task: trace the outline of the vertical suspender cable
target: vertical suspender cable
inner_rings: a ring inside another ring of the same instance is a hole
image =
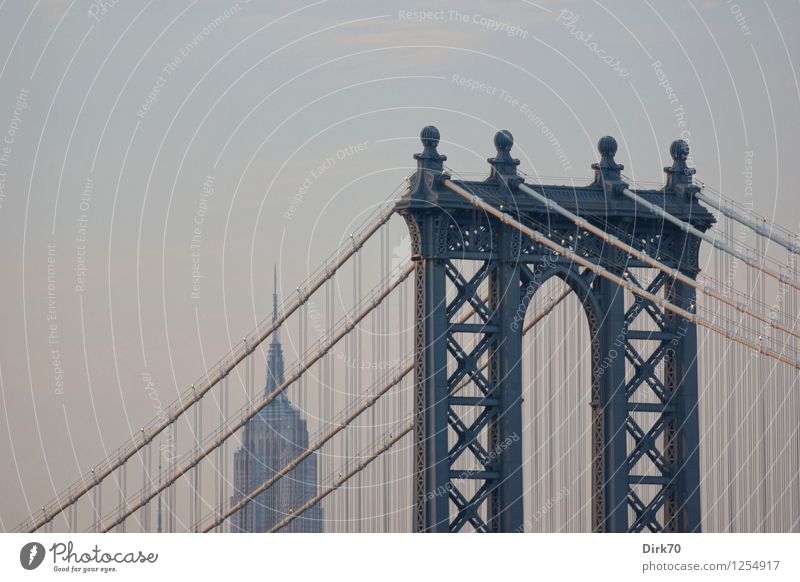
[[[118,470],[119,471],[118,480],[119,478],[118,489],[118,511],[120,518],[124,508],[124,504],[127,498],[126,491],[126,470],[127,464],[123,463]],[[125,532],[125,520],[121,519],[117,529],[118,532],[123,533]]]
[[[101,494],[102,484],[99,484],[94,490],[93,508],[94,514],[94,519],[91,531],[96,532],[98,531],[102,513],[101,506]]]

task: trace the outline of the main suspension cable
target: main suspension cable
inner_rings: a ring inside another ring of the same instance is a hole
[[[793,336],[800,338],[800,332],[784,325],[776,319],[753,310],[715,291],[708,286],[702,285],[678,269],[669,267],[646,253],[635,248],[627,243],[595,226],[585,219],[581,218],[533,189],[524,184],[519,184],[518,189],[524,192],[550,209],[574,222],[576,226],[589,232],[643,262],[677,280],[710,297],[728,305],[739,311]]]
[[[253,334],[242,341],[212,368],[213,372],[209,372],[137,433],[128,445],[124,445],[108,456],[104,462],[94,467],[92,471],[43,508],[38,517],[32,517],[19,525],[17,530],[33,533],[75,503],[142,449],[185,413],[225,377],[245,358],[276,330],[298,309],[355,254],[360,251],[363,246],[395,213],[393,201],[382,208],[374,220],[366,225],[360,233],[354,236],[334,254],[330,265],[327,260],[323,266],[299,291],[288,305],[283,306],[277,317],[272,319],[262,328],[257,327]]]
[[[357,313],[344,319],[344,323],[341,330],[325,342],[322,347],[313,354],[278,387],[271,394],[262,396],[260,401],[247,403],[234,423],[230,424],[217,436],[211,439],[211,442],[191,456],[190,460],[172,473],[158,486],[128,507],[122,515],[113,519],[100,530],[106,532],[122,521],[165,489],[212,452],[241,428],[262,409],[301,377],[309,367],[313,365],[344,337],[365,317],[374,309],[398,286],[413,272],[415,266],[409,265],[402,270],[386,285],[382,286],[372,299]]]

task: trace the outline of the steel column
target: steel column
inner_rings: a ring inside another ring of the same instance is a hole
[[[492,422],[490,429],[489,452],[497,466],[500,484],[490,498],[489,527],[491,531],[506,532],[522,531],[523,525],[522,399],[521,340],[522,322],[513,323],[521,310],[522,302],[518,258],[512,255],[512,243],[520,234],[504,224],[498,235],[500,260],[490,282],[491,289],[490,298],[498,329],[490,360],[491,380],[500,403],[498,416]]]
[[[421,326],[424,335],[423,370],[423,392],[418,395],[424,397],[424,447],[425,517],[424,532],[449,532],[449,503],[448,494],[451,484],[449,475],[447,401],[448,397],[446,336],[448,331],[445,294],[445,272],[442,260],[432,256],[428,249],[423,249],[423,258],[416,267],[422,271],[424,290],[422,311],[417,315],[417,325]],[[436,221],[434,216],[428,215],[423,220],[424,241],[435,240]]]
[[[592,372],[600,375],[601,399],[599,405],[603,419],[602,467],[603,491],[594,493],[603,496],[604,515],[595,515],[594,531],[625,532],[628,528],[628,476],[626,434],[627,404],[625,381],[625,358],[623,340],[625,331],[624,290],[611,281],[597,277],[594,282],[594,291],[598,297],[601,312],[599,326],[600,368]]]
[[[668,385],[672,392],[672,401],[675,407],[674,422],[669,439],[665,446],[672,451],[672,461],[674,466],[673,499],[666,506],[665,524],[668,531],[685,532],[701,532],[699,428],[697,350],[697,331],[694,323],[669,313],[667,317],[668,324],[675,336],[667,355]],[[692,312],[695,312],[695,291],[688,285],[675,281],[666,290],[667,300]]]

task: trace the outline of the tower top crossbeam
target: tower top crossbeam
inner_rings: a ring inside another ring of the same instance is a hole
[[[494,142],[497,152],[496,156],[488,159],[490,175],[484,180],[462,180],[452,176],[444,166],[445,156],[438,153],[439,131],[433,125],[422,129],[423,152],[415,155],[418,163],[418,170],[411,178],[411,186],[396,206],[398,210],[415,209],[433,206],[454,210],[471,208],[467,202],[442,185],[448,179],[490,204],[514,214],[530,216],[544,224],[550,224],[557,218],[545,205],[518,191],[516,186],[523,183],[570,212],[589,220],[601,222],[635,221],[639,229],[647,225],[655,232],[663,231],[665,221],[661,216],[642,207],[623,193],[630,186],[622,177],[623,166],[615,161],[617,142],[613,137],[605,136],[598,142],[599,162],[592,164],[594,179],[586,186],[529,183],[516,171],[520,161],[511,157],[510,151],[514,142],[511,133],[506,130],[497,131]],[[696,201],[694,192],[699,188],[692,183],[693,169],[686,166],[688,148],[683,140],[675,140],[670,149],[674,164],[664,169],[667,176],[666,185],[660,189],[632,189],[637,196],[701,231],[705,231],[716,222],[714,215]]]

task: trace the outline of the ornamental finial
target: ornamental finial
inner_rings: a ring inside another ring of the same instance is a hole
[[[605,183],[622,183],[621,172],[625,166],[616,163],[614,157],[617,151],[617,141],[611,136],[603,136],[598,142],[597,148],[600,155],[600,162],[592,164],[591,168],[595,170],[594,185],[599,185]]]
[[[440,138],[439,130],[434,126],[430,125],[423,128],[420,133],[420,137],[423,147],[423,151],[413,156],[418,162],[418,168],[432,170],[440,172],[443,171],[443,162],[447,159],[445,155],[440,155],[437,150]]]
[[[679,139],[672,142],[670,149],[670,153],[673,160],[673,165],[669,167],[665,167],[664,171],[667,175],[667,181],[665,189],[669,191],[674,191],[683,189],[692,185],[692,177],[696,170],[687,166],[687,161],[690,151],[688,143],[684,139]]]
[[[514,138],[510,131],[504,129],[497,132],[494,137],[494,142],[497,152],[496,156],[487,160],[492,167],[492,175],[498,174],[507,178],[510,176],[516,176],[517,172],[516,168],[520,163],[519,159],[515,159],[510,155],[510,151],[514,143]]]

